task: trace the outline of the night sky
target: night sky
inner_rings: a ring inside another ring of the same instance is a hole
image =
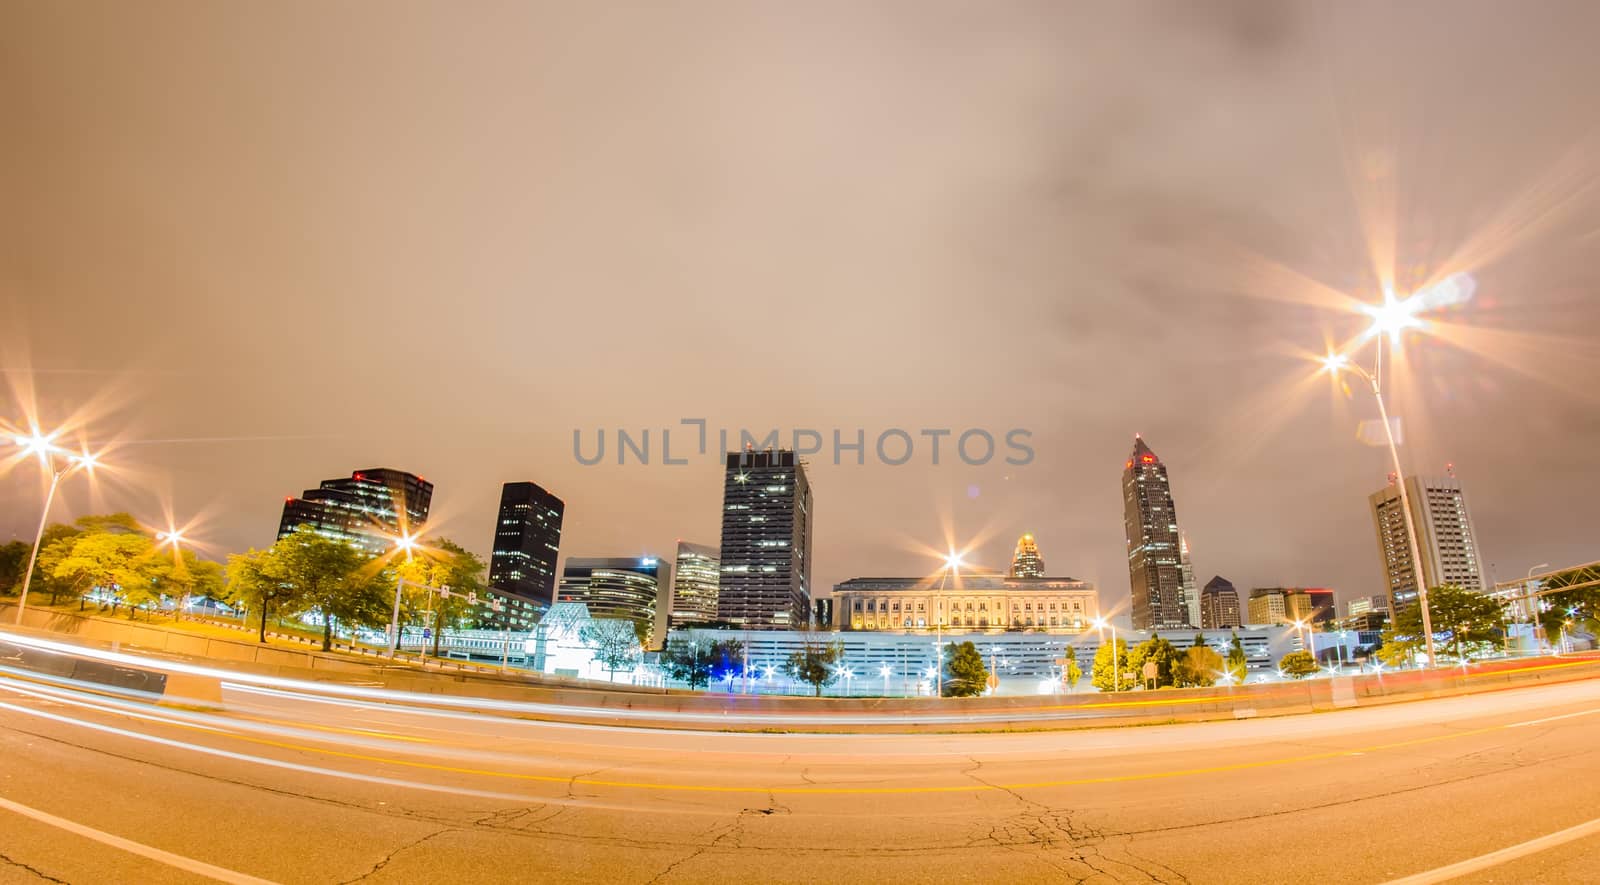
[[[1340,394],[1309,359],[1365,328],[1353,307],[1458,271],[1474,276],[1478,293],[1408,339],[1394,380],[1408,469],[1438,474],[1452,461],[1467,490],[1493,577],[1594,560],[1600,438],[1600,101],[1600,7],[1592,3],[1128,3],[230,4],[6,3],[0,14],[0,339],[7,382],[0,419],[87,422],[89,439],[117,441],[96,487],[74,480],[53,514],[59,519],[109,507],[186,523],[219,554],[272,542],[284,496],[366,466],[409,468],[436,483],[434,529],[486,554],[500,482],[534,479],[568,501],[563,555],[670,554],[675,538],[717,543],[722,476],[713,456],[675,467],[575,463],[572,431],[676,427],[680,418],[706,418],[712,430],[941,428],[1030,429],[1037,458],[1027,467],[930,465],[924,449],[907,466],[833,466],[830,452],[813,457],[816,587],[859,575],[928,574],[949,538],[980,564],[1003,568],[1018,533],[1035,532],[1050,572],[1096,580],[1109,603],[1127,597],[1120,473],[1137,431],[1167,463],[1199,581],[1332,586],[1344,597],[1383,591],[1367,495],[1385,482],[1388,454],[1356,439],[1372,398]],[[43,487],[34,466],[13,463],[0,479],[0,537],[31,537]]]

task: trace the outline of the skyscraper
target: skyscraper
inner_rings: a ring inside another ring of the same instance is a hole
[[[811,620],[810,583],[813,502],[804,465],[791,450],[748,451],[727,453],[721,543],[721,572],[716,618],[749,629],[801,629]]]
[[[663,638],[657,624],[658,606],[666,605],[665,589],[670,586],[670,567],[656,557],[569,557],[564,566],[557,593],[557,601],[583,603],[592,617],[604,619],[626,619],[632,621],[642,637],[649,637],[647,645],[658,648]]]
[[[670,613],[670,627],[675,629],[716,620],[721,558],[719,550],[714,547],[678,541]]]
[[[1220,576],[1214,576],[1205,586],[1200,594],[1200,626],[1205,629],[1235,628],[1242,625],[1240,602],[1237,591],[1233,584]]]
[[[1132,601],[1131,622],[1135,630],[1178,629],[1188,626],[1188,613],[1181,603],[1182,577],[1179,530],[1166,467],[1137,434],[1132,455],[1126,462],[1123,480],[1125,522]]]
[[[1180,604],[1190,625],[1201,624],[1199,595],[1194,571],[1190,557],[1190,551],[1186,534],[1179,532],[1181,586]]]
[[[1485,589],[1481,560],[1474,527],[1461,484],[1454,478],[1422,477],[1412,476],[1405,480],[1421,561],[1423,579],[1427,587],[1450,585],[1481,592]],[[1398,486],[1392,483],[1369,496],[1392,612],[1416,601],[1417,590]]]
[[[489,568],[489,584],[498,590],[549,607],[554,601],[557,559],[564,512],[563,501],[537,484],[530,482],[510,482],[503,485]]]
[[[375,556],[391,549],[395,537],[402,534],[418,535],[427,522],[434,485],[414,474],[389,468],[371,468],[354,472],[350,477],[324,480],[318,488],[306,490],[301,496],[286,498],[277,537],[282,539],[301,525],[308,525],[324,536],[345,541]]]
[[[1032,533],[1025,533],[1019,539],[1015,548],[1013,562],[1008,576],[1015,578],[1041,578],[1046,576],[1044,563]]]

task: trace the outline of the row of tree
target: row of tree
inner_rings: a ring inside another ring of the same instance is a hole
[[[431,627],[435,655],[444,629],[471,626],[482,611],[471,600],[485,590],[483,559],[447,538],[430,538],[417,553],[373,558],[344,541],[323,536],[309,526],[301,526],[267,548],[229,556],[225,600],[256,615],[260,639],[264,642],[269,618],[315,613],[321,621],[323,650],[330,649],[336,630],[378,629],[390,622],[395,591],[401,587],[402,624],[424,623]]]
[[[54,605],[62,598],[83,599],[96,590],[115,609],[128,604],[130,617],[141,608],[168,598],[182,603],[193,597],[216,597],[223,588],[223,570],[219,564],[198,558],[192,551],[159,544],[155,534],[142,526],[127,513],[83,517],[70,524],[53,524],[44,529],[30,589],[47,594]],[[19,541],[0,546],[0,584],[15,592],[22,584],[32,546]]]
[[[1234,635],[1225,656],[1209,646],[1204,634],[1197,634],[1190,647],[1181,651],[1165,638],[1153,637],[1130,649],[1125,641],[1119,638],[1101,645],[1092,664],[1091,683],[1102,691],[1126,691],[1140,686],[1150,689],[1212,686],[1225,676],[1236,683],[1245,681],[1247,658],[1238,635]],[[1146,664],[1155,665],[1147,670]]]
[[[161,543],[156,534],[125,513],[83,517],[70,524],[53,524],[44,531],[30,590],[48,595],[53,606],[63,599],[96,599],[116,610],[126,604],[130,615],[171,609],[181,618],[191,599],[207,598],[251,612],[264,642],[269,620],[313,613],[320,616],[324,649],[330,648],[336,630],[384,627],[391,619],[394,590],[404,579],[403,622],[432,624],[436,654],[441,629],[471,626],[483,611],[469,600],[486,590],[483,560],[446,538],[430,538],[411,556],[371,557],[348,544],[303,526],[269,547],[229,556],[227,566],[199,558],[189,549]],[[0,546],[0,588],[18,590],[32,547],[19,541]],[[424,589],[449,587],[449,595]]]

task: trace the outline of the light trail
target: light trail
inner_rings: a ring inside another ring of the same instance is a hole
[[[1297,755],[1224,764],[1091,777],[1000,784],[980,783],[914,786],[745,785],[611,780],[568,775],[548,775],[438,764],[408,759],[343,751],[237,735],[233,738],[266,746],[364,762],[450,774],[567,786],[681,793],[796,795],[912,795],[1002,792],[1167,780],[1290,766],[1304,763],[1354,758],[1388,751],[1436,744],[1505,731],[1545,722],[1548,718],[1484,726],[1422,737]],[[458,788],[309,766],[197,745],[0,702],[2,709],[165,745],[248,762],[417,789],[447,792],[464,792]],[[558,800],[524,797],[520,801],[554,802]],[[466,791],[465,795],[487,795],[482,791]],[[502,799],[509,794],[491,794]],[[1584,713],[1600,712],[1599,707]]]

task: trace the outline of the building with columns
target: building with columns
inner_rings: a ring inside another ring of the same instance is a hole
[[[1018,578],[996,572],[927,578],[855,578],[834,586],[833,626],[842,631],[925,631],[939,629],[967,631],[1083,631],[1100,613],[1097,590],[1091,582],[1068,578]]]

